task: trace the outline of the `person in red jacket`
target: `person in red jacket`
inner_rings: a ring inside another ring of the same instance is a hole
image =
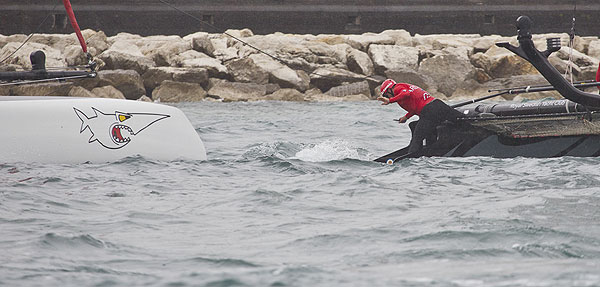
[[[599,62],[599,66],[597,71],[595,80],[596,82],[600,82],[600,64]],[[597,87],[600,91],[600,86],[598,86]]]
[[[382,84],[380,89],[381,95],[376,99],[383,102],[382,105],[387,105],[391,103],[396,103],[408,112],[397,121],[404,123],[414,115],[419,116],[419,120],[415,126],[410,144],[408,153],[414,156],[420,155],[423,145],[423,140],[435,134],[437,126],[444,121],[456,122],[458,118],[463,116],[460,112],[449,106],[440,100],[433,97],[423,89],[415,85],[404,83],[397,83],[391,79],[387,79]]]

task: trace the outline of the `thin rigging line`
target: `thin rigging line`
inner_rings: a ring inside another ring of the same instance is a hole
[[[34,34],[38,33],[38,32],[41,27],[49,17],[51,15],[52,15],[56,8],[56,6],[59,4],[55,4],[50,13],[46,15],[46,16],[43,20],[37,27],[24,41],[18,48],[9,55],[0,61],[0,64],[4,63],[6,60],[10,58],[18,51],[31,39]]]
[[[292,66],[286,62],[282,59],[278,57],[272,55],[252,45],[247,42],[240,39],[226,32],[220,32],[253,49],[289,67]],[[201,23],[205,24],[209,26],[217,31],[224,31],[220,28],[189,13],[184,11],[169,3],[164,0],[158,0],[162,3],[183,14]],[[332,78],[334,77],[319,74],[313,71],[307,75],[315,75],[324,78]],[[363,80],[370,79],[376,81],[380,80],[373,78],[369,76],[362,77]]]

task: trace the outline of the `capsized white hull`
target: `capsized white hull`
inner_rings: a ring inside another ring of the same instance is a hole
[[[132,156],[140,156],[150,159],[169,161],[182,159],[191,160],[206,160],[206,153],[204,145],[196,131],[182,111],[174,107],[160,104],[137,101],[97,98],[43,97],[0,97],[0,162],[82,163],[87,162],[109,162]]]

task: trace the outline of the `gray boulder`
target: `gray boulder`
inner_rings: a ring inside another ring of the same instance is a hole
[[[149,95],[153,90],[167,80],[172,81],[194,83],[199,84],[204,87],[208,87],[208,71],[203,68],[188,68],[166,67],[155,67],[149,69],[142,75],[144,86]]]
[[[305,101],[304,94],[294,89],[281,89],[273,93],[265,96],[264,99],[267,100],[285,101],[289,101],[300,102]]]
[[[0,66],[0,72],[15,71],[16,71],[22,68],[18,65],[12,64],[5,64],[1,65]]]
[[[317,102],[351,102],[366,101],[371,100],[371,98],[363,94],[352,95],[348,95],[343,97],[338,97],[320,93],[313,93],[315,94],[308,95],[304,98],[308,101]]]
[[[97,96],[93,93],[82,87],[78,86],[74,86],[69,90],[68,95],[70,97],[76,97],[93,98]]]
[[[149,102],[153,102],[153,100],[145,95],[143,96],[136,101]]]
[[[157,66],[171,66],[172,61],[171,58],[182,53],[191,49],[190,43],[182,40],[176,41],[171,41],[163,43],[152,48],[152,50],[148,51],[145,55],[150,58],[155,62]]]
[[[360,82],[364,81],[367,77],[346,70],[333,67],[325,66],[314,71],[310,74],[310,78],[311,84],[323,91],[327,91],[334,87],[349,83]]]
[[[238,51],[236,48],[228,46],[228,42],[231,38],[224,35],[220,37],[210,39],[211,42],[214,48],[213,57],[221,61],[222,62],[226,62],[238,58]]]
[[[484,70],[480,68],[475,68],[475,70],[473,74],[472,75],[472,79],[473,79],[479,83],[484,83],[489,81],[492,80],[491,76]]]
[[[161,83],[162,84],[152,92],[152,99],[162,102],[190,102],[201,101],[206,97],[207,93],[199,84],[193,83],[176,82],[168,80]]]
[[[361,95],[351,95],[340,97],[328,94],[323,93],[318,89],[316,87],[305,92],[305,100],[313,102],[340,102],[350,100],[351,102],[353,98],[362,97],[368,99],[368,97],[364,95],[360,94]]]
[[[575,63],[567,61],[569,60],[564,60],[554,55],[548,58],[549,62],[563,75],[567,74],[567,71],[570,67],[570,70],[575,78],[578,78],[581,73],[581,68]],[[588,66],[586,67],[590,67],[592,66]]]
[[[286,35],[279,33],[269,35],[249,37],[245,39],[251,45],[258,48],[267,53],[284,61],[294,69],[314,70],[318,65],[327,64],[345,66],[347,44],[335,45],[330,45],[318,40],[316,36],[303,35]],[[256,50],[246,45],[240,43],[235,45],[239,51],[239,57],[244,58],[254,54],[260,54]]]
[[[531,74],[538,74],[537,70],[527,61],[509,51],[503,48],[493,46],[485,52],[491,62],[489,67],[484,70],[493,78],[504,78],[512,76]]]
[[[230,72],[235,82],[241,82],[263,84],[268,84],[270,74],[255,64],[252,58],[244,58],[230,61],[225,65]]]
[[[67,41],[66,45],[73,45],[77,43],[77,38],[72,38],[68,35],[62,34],[34,34],[29,41],[31,43],[36,43],[52,47],[55,49],[60,50],[65,46],[65,41]],[[56,44],[62,42],[60,46]],[[74,33],[73,32],[73,36],[76,37]]]
[[[575,36],[575,42],[574,46],[576,50],[581,51],[581,52],[587,54],[585,55],[590,55],[589,52],[589,47],[591,43],[591,42],[599,40],[597,36],[586,36],[582,37],[578,36]]]
[[[367,98],[371,98],[371,90],[367,81],[360,81],[362,82],[357,82],[349,84],[344,84],[340,86],[334,87],[328,90],[325,94],[330,96],[337,97],[344,97],[354,95],[363,95],[367,97]]]
[[[354,48],[365,52],[369,51],[370,45],[395,45],[396,39],[390,34],[381,34],[369,33],[365,33],[361,35],[347,35],[347,43]]]
[[[600,40],[593,40],[595,41],[590,41],[588,48],[588,55],[596,59],[600,59]]]
[[[374,68],[373,63],[370,58],[368,54],[358,50],[353,49],[348,53],[347,62],[348,69],[352,72],[365,75],[370,76],[374,74]]]
[[[19,49],[22,43],[10,42],[0,49],[0,59],[4,59],[16,51],[11,57],[6,60],[3,64],[12,64],[21,66],[26,70],[30,70],[31,68],[30,54],[35,51],[40,50],[44,52],[46,56],[46,67],[65,67],[66,63],[61,52],[47,45],[29,42],[24,45]]]
[[[163,47],[168,44],[184,45],[187,49],[191,49],[191,43],[176,35],[152,35],[154,36],[143,37],[136,40],[132,40],[139,48],[143,55],[148,56],[156,52],[159,48]]]
[[[156,66],[153,60],[143,55],[140,50],[133,41],[126,41],[122,40],[114,43],[109,49],[98,55],[98,58],[104,62],[104,69],[109,70],[134,70],[141,74],[143,74],[149,68]]]
[[[579,73],[580,73],[578,77],[577,78],[578,81],[595,81],[595,79],[598,67],[588,66],[589,67],[584,67],[580,69]]]
[[[112,86],[105,86],[101,87],[98,87],[91,90],[92,93],[97,97],[104,98],[125,99],[125,97],[122,92],[119,91],[119,90]]]
[[[240,30],[238,29],[230,29],[226,30],[223,34],[228,37],[229,43],[228,41],[228,46],[232,46],[238,42],[238,40],[237,39],[240,39],[246,38],[254,36],[254,35],[253,31],[247,28],[245,28]],[[233,37],[238,38],[236,39]]]
[[[392,45],[393,46],[385,45],[371,45],[368,51],[368,53],[374,64],[375,73],[380,74],[385,74],[385,72],[389,70],[412,69],[416,70],[418,66],[419,56],[419,52],[418,48]]]
[[[19,34],[12,35],[6,36],[0,34],[0,49],[4,47],[7,44],[12,42],[19,43],[23,43],[28,36],[27,35]]]
[[[130,42],[136,45],[138,44],[135,44],[139,41],[143,41],[143,37],[139,35],[125,32],[121,32],[114,36],[112,36],[107,38],[107,44],[110,46],[117,42],[122,41]]]
[[[84,38],[89,52],[94,56],[96,56],[100,53],[108,49],[109,47],[108,41],[106,35],[101,31],[97,32],[90,29],[86,29],[81,32]],[[75,32],[67,35],[60,35],[52,40],[49,41],[52,47],[58,50],[64,50],[66,47],[75,45],[80,47],[82,49]]]
[[[571,58],[571,59],[577,66],[582,67],[592,66],[597,67],[599,62],[598,58],[591,57],[580,52],[574,49],[571,49],[567,47],[562,47],[559,51],[555,52],[551,57],[554,56],[567,61]]]
[[[472,48],[474,49],[474,53],[482,52],[483,53],[490,49],[491,47],[495,46],[496,43],[503,42],[508,42],[512,39],[508,37],[504,37],[497,35],[488,35],[475,39],[473,39],[472,44]]]
[[[208,92],[208,96],[212,98],[220,99],[226,102],[241,101],[258,100],[263,99],[267,92],[267,86],[258,84],[250,83],[243,83],[229,82],[224,80],[216,79],[211,79],[210,88]]]
[[[193,50],[203,53],[212,57],[214,57],[214,53],[215,49],[209,37],[209,34],[205,32],[196,32],[198,33],[191,34],[184,37],[184,40],[190,41]]]
[[[470,63],[468,59],[463,59],[453,55],[441,55],[426,59],[422,61],[419,67],[419,72],[432,78],[433,81],[436,85],[437,90],[448,97],[452,96],[459,84],[467,79],[469,75],[475,72],[474,68]]]
[[[194,50],[190,50],[182,53],[172,58],[174,62],[172,65],[173,66],[188,68],[201,68],[206,69],[211,77],[226,78],[229,76],[227,67],[224,66],[218,59],[212,58],[202,53],[198,52]]]
[[[11,96],[11,86],[0,86],[0,96]]]
[[[504,56],[492,58],[492,65],[487,73],[494,78],[501,78],[520,75],[533,74],[538,74],[537,70],[529,63],[523,59],[516,55],[508,55]]]
[[[309,53],[305,54],[304,58],[308,61],[313,63],[322,65],[323,64],[339,65],[345,63],[347,56],[347,51],[352,48],[348,44],[329,45],[319,41],[307,41],[303,42]],[[314,59],[311,62],[310,59]],[[293,54],[289,56],[294,56]]]
[[[423,73],[420,73],[410,69],[400,69],[398,70],[390,70],[385,73],[386,77],[392,79],[398,82],[409,83],[420,87],[425,90],[429,92],[431,88],[437,88],[432,78]]]
[[[73,83],[67,82],[59,83],[51,82],[46,83],[42,83],[26,85],[19,85],[10,87],[10,95],[15,96],[68,96],[71,89],[74,86]]]
[[[413,38],[413,46],[425,45],[429,45],[434,47],[434,49],[441,49],[452,46],[455,47],[473,47],[473,42],[478,39],[481,39],[481,35],[477,34],[463,34],[459,35],[443,34],[436,34],[424,35],[416,34]]]
[[[449,48],[468,48],[472,50],[473,45],[473,41],[480,38],[480,36],[476,34],[476,38],[469,38],[457,37],[450,35],[444,37],[437,37],[430,43],[434,49],[441,50]]]
[[[254,63],[258,67],[269,74],[269,81],[278,85],[284,88],[293,88],[302,91],[306,91],[309,86],[310,80],[304,73],[294,70],[287,66],[282,64],[267,56],[262,54],[254,54],[249,57]]]
[[[88,65],[88,60],[87,55],[83,51],[81,47],[76,45],[72,45],[64,48],[63,53],[64,59],[68,66]],[[89,47],[88,52],[93,55],[97,53],[94,47]]]
[[[479,52],[474,54],[470,56],[470,61],[473,66],[477,68],[480,68],[486,71],[490,71],[492,66],[492,58],[486,54],[481,52]]]
[[[98,31],[88,37],[85,37],[88,48],[93,48],[96,50],[96,54],[91,54],[93,55],[97,55],[110,48],[106,34],[102,31]]]
[[[446,47],[441,50],[442,54],[451,55],[457,56],[457,57],[468,61],[470,56],[473,54],[473,48],[469,47]]]
[[[44,40],[40,39],[36,39],[35,42],[43,43],[53,47],[58,50],[63,50],[65,47],[75,45],[80,46],[80,44],[76,34],[74,32],[66,35],[59,34],[55,34],[49,35],[43,34],[33,35],[32,40],[35,36],[39,36],[46,39]],[[82,31],[81,30],[83,38],[87,40],[96,33],[98,33],[90,29],[86,29]],[[86,45],[89,49],[90,47],[86,40]]]
[[[329,34],[318,34],[313,40],[313,41],[317,41],[325,43],[329,45],[346,44],[347,42],[347,37],[343,35]]]
[[[395,45],[404,46],[412,46],[412,37],[408,31],[400,29],[401,30],[386,30],[380,33],[380,35],[387,36],[391,37],[395,42],[394,43]]]
[[[104,70],[98,72],[98,80],[99,78],[98,86],[103,86],[110,85],[121,91],[126,98],[132,100],[136,100],[145,94],[145,90],[141,76],[134,70],[122,70],[118,69],[116,70]]]

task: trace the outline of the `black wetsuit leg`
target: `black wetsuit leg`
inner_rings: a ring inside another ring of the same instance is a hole
[[[411,135],[414,134],[415,128],[416,130],[416,126],[418,123],[418,121],[413,121],[408,124],[411,131]]]
[[[431,105],[431,110],[436,115],[440,122],[446,121],[456,122],[458,118],[464,117],[464,115],[460,112],[446,104],[443,101],[436,99],[424,107],[424,111],[427,106]]]
[[[423,140],[435,131],[438,123],[437,122],[427,118],[421,117],[418,122],[413,133],[412,138],[410,142],[408,153],[419,154],[423,147]]]
[[[435,133],[433,133],[431,134],[425,138],[425,142],[427,146],[428,145],[431,144],[437,140],[437,134]],[[419,122],[419,120],[415,121],[413,121],[408,124],[411,131],[411,139],[414,134],[414,132],[416,129],[416,127]]]
[[[458,118],[463,116],[460,112],[449,106],[440,100],[436,99],[425,106],[421,112],[419,120],[412,133],[413,135],[410,144],[408,152],[418,154],[422,150],[423,144],[423,140],[426,138],[431,139],[436,133],[436,128],[441,122],[446,121],[456,122]]]

